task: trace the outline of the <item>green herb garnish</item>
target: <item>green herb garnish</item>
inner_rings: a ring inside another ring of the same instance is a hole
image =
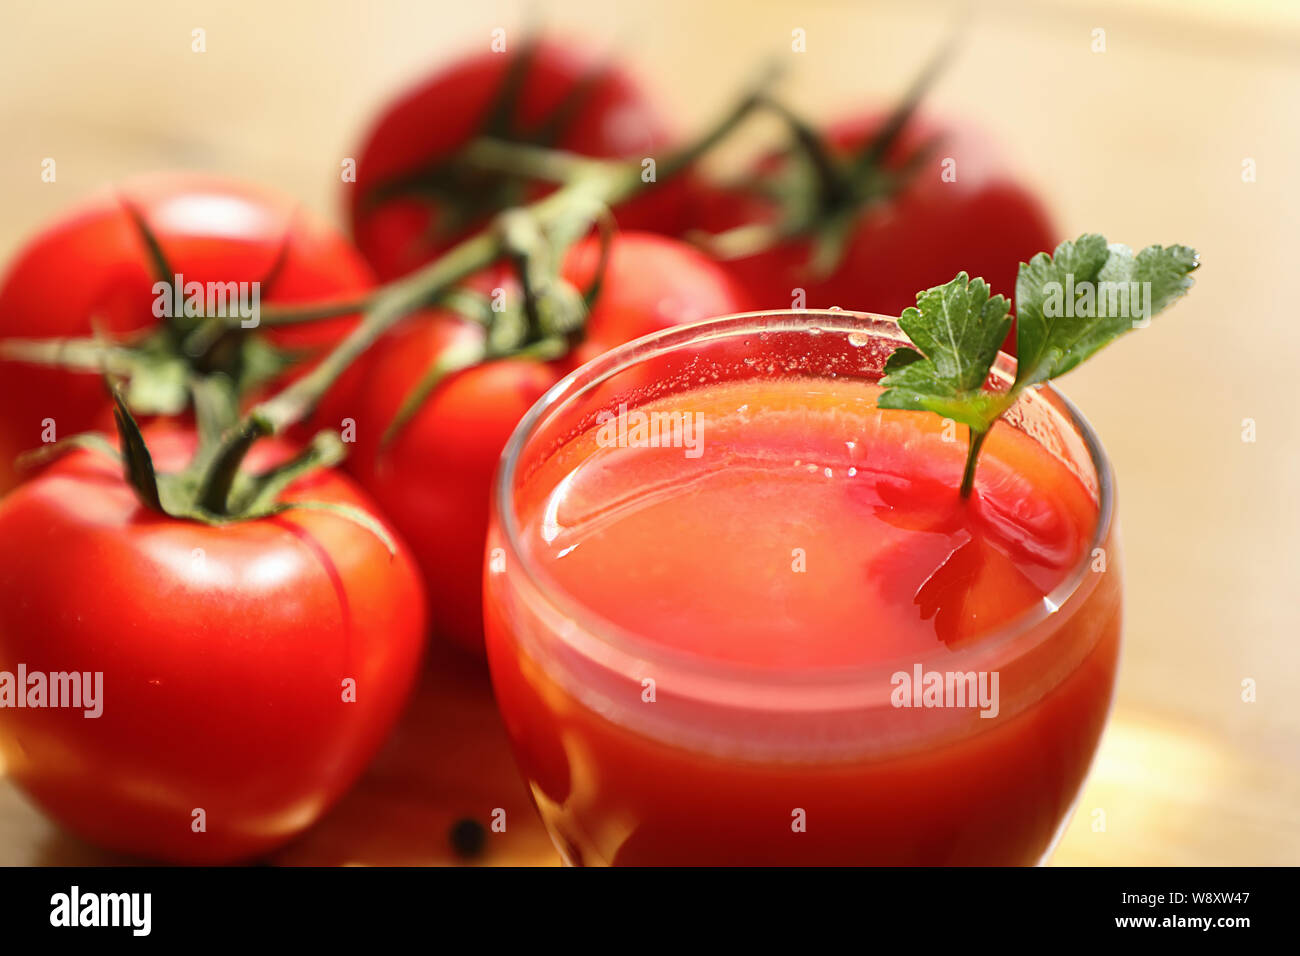
[[[1075,241],[1062,243],[1052,256],[1042,252],[1020,266],[1016,285],[1017,375],[1009,390],[999,392],[985,387],[999,348],[1010,326],[1009,303],[1004,296],[993,296],[982,278],[971,279],[963,272],[946,284],[918,293],[916,306],[903,312],[898,323],[916,348],[899,347],[885,363],[879,407],[930,411],[969,426],[969,446],[960,495],[970,495],[979,451],[993,424],[1012,406],[1024,389],[1065,373],[1127,331],[1140,327],[1190,289],[1198,262],[1196,251],[1186,246],[1150,246],[1135,255],[1127,246],[1107,243],[1101,235],[1085,234]]]

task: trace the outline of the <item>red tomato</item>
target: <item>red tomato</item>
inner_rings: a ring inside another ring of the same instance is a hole
[[[102,672],[101,716],[87,718],[82,709],[0,707],[0,754],[8,774],[57,821],[96,845],[151,858],[190,863],[220,863],[262,855],[308,828],[351,785],[388,734],[412,685],[425,635],[425,605],[416,567],[403,544],[392,557],[375,535],[346,518],[320,510],[291,510],[277,516],[214,527],[146,511],[123,479],[120,466],[102,455],[81,450],[68,455],[0,501],[0,672]],[[342,503],[375,512],[371,502],[345,475],[321,470],[294,483],[283,500]],[[181,466],[193,451],[193,438],[173,429],[148,435],[155,462],[165,469]],[[258,446],[249,464],[267,466],[287,449]],[[347,680],[355,681],[355,702],[344,701]],[[206,830],[195,832],[200,809]]]
[[[888,200],[848,208],[856,220],[837,266],[825,275],[816,275],[809,266],[814,244],[807,238],[788,240],[754,255],[725,263],[751,290],[762,308],[789,308],[802,288],[809,308],[839,307],[895,315],[915,304],[915,293],[950,280],[960,271],[987,279],[994,292],[1013,297],[1019,263],[1056,246],[1056,235],[1040,202],[1006,175],[984,139],[974,130],[914,118],[886,158],[884,166],[895,169],[922,144],[941,138],[932,155],[906,184]],[[712,191],[701,195],[702,227],[712,233],[750,222],[772,222],[777,211],[769,202],[748,194]],[[860,150],[879,128],[884,117],[874,116],[833,125],[824,136],[834,155],[846,158]],[[780,165],[771,157],[758,167],[769,174]],[[955,172],[955,181],[944,181],[945,168]]]
[[[673,325],[749,309],[749,298],[719,266],[685,243],[646,233],[622,233],[614,239],[601,293],[589,315],[586,342],[557,363],[506,359],[467,370],[444,381],[385,450],[378,440],[402,402],[444,347],[460,338],[481,338],[480,328],[442,313],[424,314],[407,323],[375,348],[355,412],[357,441],[348,465],[412,546],[423,571],[438,632],[482,653],[481,584],[491,482],[503,447],[522,415],[552,384],[578,364],[630,339]],[[586,287],[595,271],[599,247],[593,238],[574,247],[566,258],[562,275],[581,289]]]
[[[636,83],[616,65],[596,59],[570,43],[544,39],[531,46],[522,43],[503,53],[486,52],[460,59],[408,91],[378,117],[358,155],[356,183],[346,184],[346,203],[356,243],[382,280],[409,273],[464,237],[484,227],[495,213],[541,195],[545,190],[532,183],[481,172],[449,172],[447,162],[474,138],[485,135],[508,141],[546,146],[597,158],[657,158],[669,139],[667,129]],[[644,193],[616,210],[622,227],[676,233],[684,223],[686,192],[680,179]],[[522,85],[509,108],[494,126],[491,120],[512,68],[522,60],[526,64]]]
[[[188,282],[260,282],[261,304],[343,299],[365,290],[373,281],[367,266],[341,235],[306,213],[287,197],[218,177],[187,173],[144,176],[94,194],[41,232],[15,255],[0,285],[0,338],[87,337],[97,326],[109,334],[155,327],[162,321],[154,313],[156,275],[140,232],[123,203],[128,202],[139,212],[158,239],[170,266]],[[6,410],[0,425],[0,493],[17,484],[14,456],[43,442],[46,419],[53,419],[57,438],[95,427],[110,404],[99,376],[0,360],[0,403]],[[267,331],[270,340],[286,347],[312,349],[336,342],[355,320],[351,317]]]

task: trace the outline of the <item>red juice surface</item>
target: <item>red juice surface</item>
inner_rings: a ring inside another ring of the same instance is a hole
[[[1045,853],[1081,785],[1109,705],[1118,643],[1118,574],[1096,574],[1061,621],[1046,613],[1049,595],[1072,580],[1095,546],[1098,502],[1068,466],[1023,432],[999,424],[985,445],[972,498],[957,495],[965,451],[965,431],[926,413],[882,411],[874,403],[880,387],[857,379],[795,378],[716,384],[673,395],[577,436],[550,455],[516,492],[520,553],[565,609],[544,621],[510,598],[510,573],[488,576],[489,651],[498,697],[522,767],[553,835],[571,861],[589,863],[1030,863]],[[988,709],[891,706],[894,673],[997,672],[999,705]],[[629,666],[588,668],[546,651],[574,608],[584,630],[630,636]],[[1050,619],[1008,646],[1007,631],[1038,618]],[[645,447],[657,412],[659,439],[677,447]],[[716,682],[747,692],[710,700]]]

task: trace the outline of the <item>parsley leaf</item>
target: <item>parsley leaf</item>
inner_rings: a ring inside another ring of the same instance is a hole
[[[1052,257],[1042,252],[1021,266],[1016,286],[1018,371],[1015,388],[1019,389],[1064,374],[1127,331],[1144,326],[1150,317],[1187,292],[1193,283],[1190,274],[1198,265],[1195,251],[1185,246],[1149,246],[1135,256],[1126,245],[1108,245],[1102,235],[1090,234],[1060,245]]]
[[[982,390],[999,348],[1011,326],[1008,300],[1000,295],[990,297],[990,289],[983,279],[970,280],[964,271],[948,283],[917,294],[917,306],[904,311],[898,323],[920,352],[907,347],[896,349],[885,365],[887,391],[879,397],[879,407],[931,411],[984,432],[1004,409],[1001,394]]]
[[[1062,243],[1052,255],[1040,253],[1021,265],[1016,287],[1018,375],[1008,391],[993,391],[984,387],[1010,324],[1007,299],[991,295],[985,281],[960,272],[952,281],[917,294],[917,306],[905,310],[898,323],[916,348],[899,347],[885,364],[878,407],[930,411],[969,426],[969,449],[960,494],[970,495],[978,453],[989,430],[1024,389],[1066,373],[1128,330],[1145,326],[1152,316],[1186,293],[1194,283],[1189,274],[1199,266],[1196,252],[1187,246],[1150,246],[1135,255],[1126,245],[1110,244],[1099,234],[1085,234],[1075,241]]]

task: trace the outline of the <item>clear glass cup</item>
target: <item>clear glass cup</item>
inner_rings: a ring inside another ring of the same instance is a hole
[[[1064,577],[1034,605],[984,632],[888,659],[787,667],[693,653],[689,640],[667,643],[650,635],[649,619],[614,613],[631,578],[616,558],[579,590],[563,584],[530,536],[531,523],[585,459],[594,427],[622,409],[663,408],[705,386],[763,390],[794,384],[812,403],[848,383],[877,381],[889,353],[906,340],[892,318],[833,310],[745,314],[667,330],[607,352],[561,381],[525,416],[505,449],[495,487],[485,573],[485,620],[492,681],[517,760],[555,844],[569,864],[1033,864],[1045,860],[1069,819],[1110,711],[1119,652],[1121,581],[1111,468],[1094,432],[1074,407],[1050,386],[1033,389],[997,427],[1014,429],[1076,479],[1096,520]],[[972,706],[899,707],[899,673],[998,674],[998,712],[987,720]],[[710,597],[685,580],[672,608],[691,630],[691,603]],[[1015,360],[1002,355],[991,378],[1009,385]],[[877,621],[862,622],[863,640],[886,639]],[[655,458],[646,458],[645,483],[664,481]],[[610,494],[652,493],[627,486],[626,474]],[[826,608],[809,606],[809,619],[825,620]],[[677,501],[679,515],[692,506],[688,494]]]

